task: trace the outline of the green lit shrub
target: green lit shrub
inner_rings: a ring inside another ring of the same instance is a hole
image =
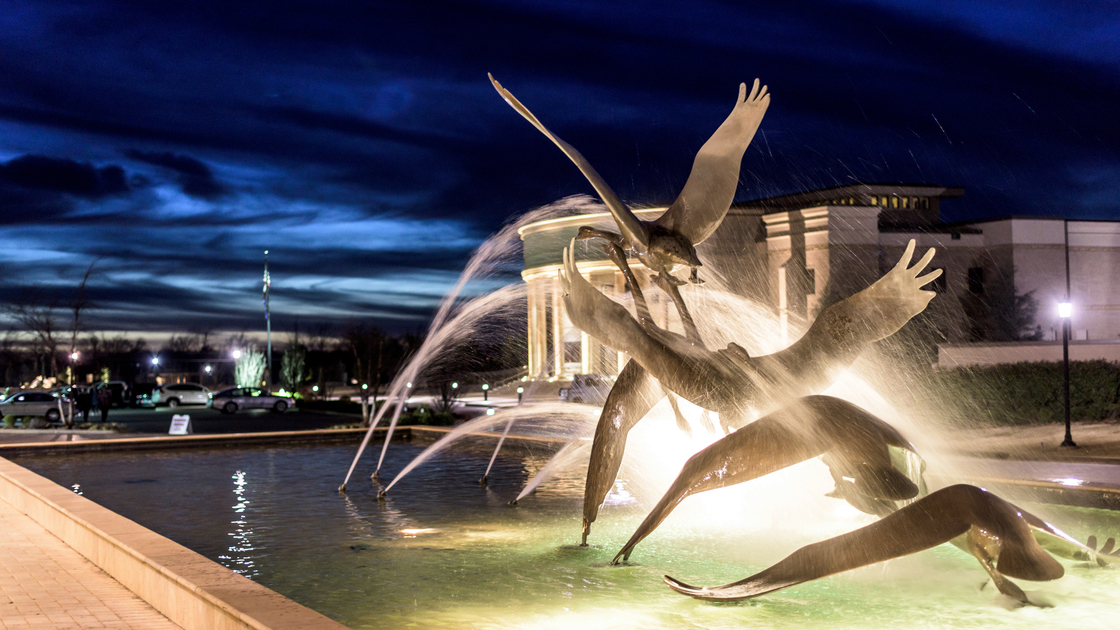
[[[961,400],[963,409],[977,415],[972,420],[1002,425],[1040,424],[1064,422],[1064,387],[1063,364],[1059,362],[1037,362],[961,368],[939,371],[933,374],[933,389],[947,400]],[[1075,421],[1102,421],[1120,418],[1120,364],[1096,360],[1070,362],[1070,399],[1071,419]]]

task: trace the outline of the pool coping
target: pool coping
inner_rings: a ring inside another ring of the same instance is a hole
[[[50,532],[169,619],[186,630],[302,630],[347,630],[345,626],[249,579],[5,458],[0,457],[0,498]]]

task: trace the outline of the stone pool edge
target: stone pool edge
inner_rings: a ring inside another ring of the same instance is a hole
[[[0,457],[0,498],[28,516],[175,623],[187,630],[224,630],[228,629],[281,630],[311,629],[346,630],[346,626],[295,602],[220,565],[7,459]]]

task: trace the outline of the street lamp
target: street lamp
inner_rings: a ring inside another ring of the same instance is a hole
[[[1063,222],[1064,234],[1065,266],[1066,284],[1065,301],[1059,304],[1058,312],[1063,324],[1063,352],[1064,394],[1065,436],[1060,446],[1074,448],[1078,447],[1071,436],[1070,406],[1069,340],[1071,329],[1072,304],[1071,299],[1071,282],[1068,219]]]
[[[212,366],[208,365],[206,365],[204,369],[205,371],[208,375],[212,373]]]
[[[524,391],[524,387],[519,386],[516,391],[517,391],[518,397],[518,403],[521,404],[522,402],[522,398]]]
[[[154,366],[159,366],[160,362],[160,360],[158,356],[154,356],[151,360],[151,364]]]
[[[242,352],[238,349],[236,349],[231,352],[232,357],[236,360],[240,359],[242,355]]]
[[[1062,321],[1063,343],[1064,402],[1065,436],[1060,446],[1065,447],[1078,447],[1072,438],[1071,429],[1070,397],[1069,341],[1072,311],[1072,304],[1067,301],[1058,304],[1058,314]]]
[[[483,391],[484,395],[484,401],[488,401],[488,391],[490,387],[488,384],[483,384],[481,387]]]
[[[78,361],[80,354],[78,351],[75,351],[71,353],[70,357],[71,361],[76,362]]]

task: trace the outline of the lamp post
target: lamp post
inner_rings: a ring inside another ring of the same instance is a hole
[[[484,401],[488,401],[488,397],[489,385],[484,383],[481,387],[483,391],[484,397]]]
[[[524,391],[524,387],[519,386],[517,389],[518,398],[518,402],[519,406],[522,402],[522,399]]]
[[[1071,328],[1072,304],[1070,300],[1070,276],[1069,253],[1068,220],[1064,222],[1066,276],[1066,300],[1059,304],[1059,316],[1062,320],[1063,338],[1064,405],[1065,431],[1064,441],[1059,446],[1074,448],[1078,447],[1072,438],[1071,429],[1070,403],[1069,341]]]
[[[273,381],[272,362],[271,327],[270,310],[270,288],[271,284],[270,275],[268,269],[268,250],[264,250],[263,301],[265,313],[267,344],[267,382],[269,391],[271,391],[271,385]]]
[[[1059,316],[1062,320],[1063,344],[1064,403],[1065,435],[1061,447],[1077,447],[1076,443],[1072,440],[1071,429],[1070,397],[1069,339],[1070,335],[1070,320],[1072,313],[1072,303],[1062,301],[1059,305]]]

